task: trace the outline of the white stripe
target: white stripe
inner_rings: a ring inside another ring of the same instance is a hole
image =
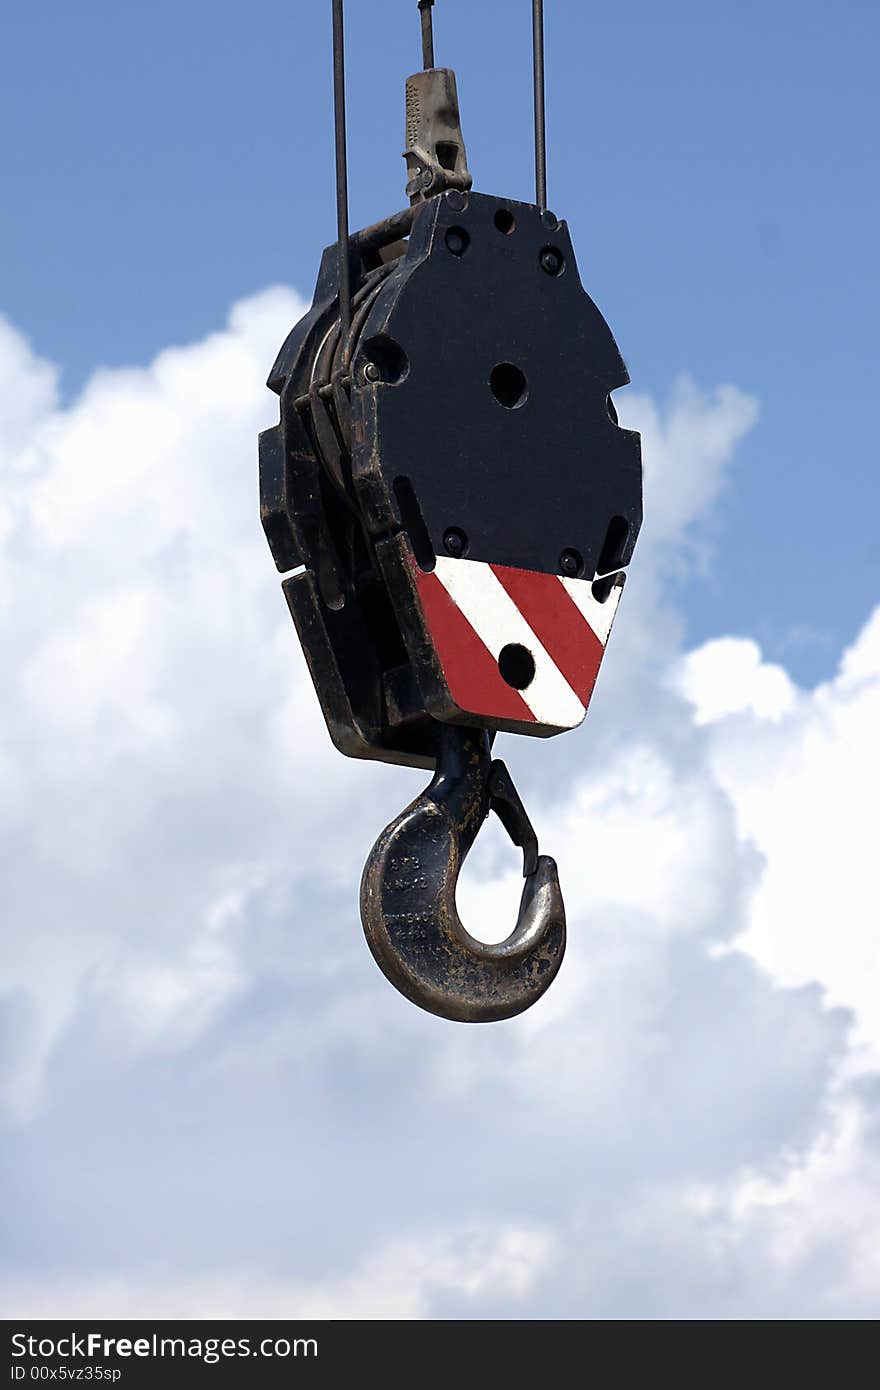
[[[435,573],[496,661],[504,645],[518,643],[531,653],[536,665],[536,676],[526,689],[518,692],[540,723],[562,729],[575,728],[585,717],[585,707],[539,640],[512,599],[487,563],[438,556]]]
[[[600,602],[593,597],[591,580],[563,578],[561,582],[604,647],[608,639],[622,591],[622,585],[613,588],[604,602]]]

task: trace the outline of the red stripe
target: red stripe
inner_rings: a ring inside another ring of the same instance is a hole
[[[557,575],[492,565],[492,569],[555,664],[586,707],[590,699],[604,651],[603,645]]]
[[[507,685],[500,674],[497,662],[434,572],[417,571],[417,584],[424,611],[426,623],[437,651],[451,696],[461,710],[491,718],[500,718],[536,723],[536,717],[516,690]]]

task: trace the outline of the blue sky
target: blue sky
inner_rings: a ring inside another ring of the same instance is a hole
[[[682,603],[694,639],[719,630],[753,632],[804,681],[828,674],[840,644],[854,636],[878,591],[877,486],[868,425],[874,394],[877,316],[876,56],[880,17],[871,3],[790,3],[720,5],[632,3],[623,9],[553,0],[547,6],[551,202],[571,223],[584,280],[612,323],[637,388],[662,395],[682,369],[704,384],[730,380],[759,398],[762,419],[739,454],[736,481],[713,521],[720,550],[711,573],[690,582]],[[65,389],[73,392],[95,366],[143,362],[168,342],[187,342],[220,325],[230,300],[278,282],[310,292],[320,248],[333,238],[329,70],[329,3],[173,4],[159,0],[143,12],[105,3],[15,7],[6,21],[0,113],[7,133],[1,242],[3,309],[45,355],[62,365]],[[478,187],[525,199],[531,188],[528,5],[440,2],[435,10],[438,60],[457,67],[470,162]],[[418,16],[407,0],[348,5],[352,218],[363,225],[402,204],[402,77],[418,64]]]
[[[590,713],[582,730],[547,742],[502,736],[505,756],[566,893],[570,945],[554,988],[522,1018],[486,1027],[453,1026],[411,1007],[374,968],[357,917],[359,871],[376,834],[423,783],[412,771],[342,759],[330,746],[257,519],[256,436],[278,409],[263,383],[279,344],[309,299],[322,245],[333,239],[328,3],[61,5],[10,13],[0,62],[5,206],[0,228],[0,869],[4,921],[0,971],[0,1303],[11,1315],[688,1318],[871,1318],[880,1303],[880,983],[874,866],[880,758],[880,613],[872,430],[876,281],[876,6],[632,4],[621,10],[547,0],[551,205],[570,222],[584,282],[609,318],[634,378],[617,403],[645,440],[645,522]],[[437,0],[437,57],[455,68],[476,187],[522,199],[532,190],[528,3]],[[402,81],[420,57],[415,0],[348,1],[353,223],[366,223],[402,205]],[[520,866],[494,820],[480,836],[460,882],[461,917],[476,935],[499,940],[521,894]]]

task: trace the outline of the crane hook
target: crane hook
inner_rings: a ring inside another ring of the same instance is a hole
[[[503,761],[491,760],[489,737],[484,729],[440,725],[436,772],[430,784],[380,835],[366,863],[361,884],[361,916],[368,944],[383,973],[406,997],[429,1012],[457,1022],[486,1022],[512,1017],[530,1007],[550,986],[562,961],[566,939],[565,912],[554,859],[539,854],[535,833]],[[495,811],[514,843],[523,849],[525,882],[516,924],[510,936],[498,944],[487,944],[472,937],[461,923],[454,898],[461,866],[490,810]]]

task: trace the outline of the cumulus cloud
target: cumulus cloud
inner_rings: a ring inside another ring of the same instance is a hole
[[[880,608],[843,656],[838,675],[809,692],[798,691],[781,668],[763,663],[757,646],[749,641],[716,641],[683,658],[675,676],[693,708],[696,723],[706,726],[708,759],[713,777],[734,808],[739,835],[760,850],[764,865],[738,944],[784,985],[821,981],[829,1003],[844,1004],[855,1012],[855,1041],[870,1051],[862,1060],[873,1066],[880,1064],[880,924],[873,870],[880,757],[877,719],[880,712]]]
[[[589,721],[580,733],[548,742],[506,739],[504,749],[546,847],[558,858],[570,916],[569,955],[553,991],[523,1018],[485,1028],[456,1027],[414,1011],[376,972],[357,924],[357,876],[375,834],[424,780],[417,773],[342,760],[330,747],[256,518],[255,435],[275,414],[262,380],[302,301],[281,287],[236,305],[224,330],[138,369],[99,371],[69,406],[58,403],[54,373],[8,324],[0,332],[2,446],[0,828],[6,950],[0,972],[0,1087],[7,1126],[6,1303],[20,1313],[396,1316],[863,1316],[880,1291],[876,1261],[865,1258],[868,1194],[876,1178],[877,952],[867,868],[880,696],[880,612],[843,655],[838,673],[814,691],[802,690],[743,633],[685,653],[669,575],[707,562],[704,523],[726,484],[737,442],[757,419],[756,403],[731,385],[707,393],[683,377],[665,403],[623,393],[622,418],[645,433],[647,521]],[[459,889],[462,916],[488,938],[506,935],[519,893],[516,857],[492,826],[480,837]]]

